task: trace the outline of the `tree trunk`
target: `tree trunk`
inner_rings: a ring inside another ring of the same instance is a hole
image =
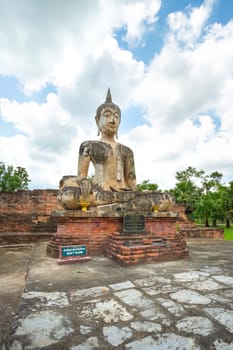
[[[213,227],[217,227],[217,220],[215,219],[213,219]]]
[[[231,227],[230,222],[230,220],[228,219],[226,219],[226,228],[230,228]]]
[[[207,218],[205,221],[205,227],[209,227],[209,223]]]

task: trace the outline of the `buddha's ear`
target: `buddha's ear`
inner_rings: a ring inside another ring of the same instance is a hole
[[[97,116],[96,114],[95,119],[97,126],[98,131],[97,136],[101,135],[100,134],[100,130],[98,125],[98,121],[99,121],[97,117]]]

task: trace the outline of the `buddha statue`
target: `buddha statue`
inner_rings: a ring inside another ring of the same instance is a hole
[[[104,206],[110,210],[119,209],[138,209],[149,210],[163,198],[163,202],[170,202],[171,196],[167,194],[151,193],[146,195],[136,191],[136,181],[134,159],[132,150],[126,146],[119,143],[116,140],[121,119],[121,113],[120,109],[112,100],[110,89],[108,89],[105,102],[98,107],[95,118],[98,130],[98,137],[100,134],[100,140],[91,140],[82,142],[79,149],[77,176],[65,176],[61,179],[58,199],[64,208],[70,210],[79,210],[85,205],[90,208]],[[93,179],[88,178],[89,163],[93,164],[95,172]]]
[[[134,160],[133,153],[131,149],[115,141],[117,134],[121,119],[121,112],[119,107],[112,102],[110,90],[109,88],[108,90],[105,103],[101,104],[96,111],[96,122],[98,129],[98,135],[101,134],[100,141],[86,141],[81,144],[79,152],[78,171],[77,180],[81,180],[87,177],[90,162],[94,164],[95,173],[92,184],[100,186],[104,191],[121,191],[134,190],[136,183]]]

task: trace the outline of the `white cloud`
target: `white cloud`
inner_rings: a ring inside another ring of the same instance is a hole
[[[124,38],[130,45],[134,45],[141,42],[142,37],[146,30],[146,26],[154,23],[158,18],[156,16],[160,8],[161,4],[161,0],[151,1],[152,0],[147,0],[143,2],[130,2],[125,4],[122,8],[122,17],[123,23],[125,23],[127,27],[126,34]]]
[[[105,49],[106,39],[111,38],[115,30],[127,27],[126,40],[131,42],[136,40],[140,42],[145,32],[144,23],[153,23],[160,6],[161,0],[132,0],[128,1],[120,0],[82,1],[71,0],[67,3],[63,1],[48,1],[22,0],[18,3],[14,3],[14,8],[7,2],[1,1],[0,21],[1,25],[0,43],[1,47],[0,56],[0,74],[13,75],[21,81],[27,93],[41,88],[48,82],[53,82],[58,86],[64,86],[71,85],[87,67],[91,56],[93,64],[98,53],[102,54]]]
[[[211,13],[216,0],[205,0],[201,6],[188,9],[188,15],[180,11],[172,13],[168,16],[168,22],[171,30],[168,37],[170,41],[176,40],[192,48],[196,41],[199,39],[205,24],[209,17]]]

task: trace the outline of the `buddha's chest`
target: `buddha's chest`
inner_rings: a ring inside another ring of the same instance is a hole
[[[114,165],[117,162],[122,162],[122,161],[124,157],[124,153],[121,148],[118,144],[113,147],[112,145],[102,142],[97,142],[93,144],[92,145],[90,152],[91,159],[94,163],[101,164],[110,164]]]

